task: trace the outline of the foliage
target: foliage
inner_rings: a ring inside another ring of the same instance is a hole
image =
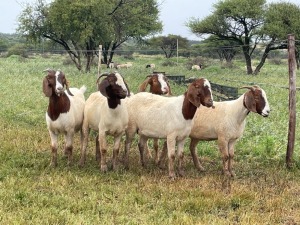
[[[187,49],[189,43],[187,39],[178,35],[169,35],[167,36],[162,36],[154,37],[148,40],[148,44],[151,46],[161,48],[164,53],[166,58],[169,58],[174,57],[177,49],[177,43],[178,45],[178,49],[180,46],[180,49]]]
[[[27,52],[27,47],[23,44],[16,44],[14,45],[8,49],[7,53],[7,57],[14,55],[18,55],[24,57],[28,57]]]
[[[300,8],[294,4],[281,2],[267,5],[265,0],[256,0],[252,1],[242,0],[224,0],[226,1],[221,1],[214,5],[214,9],[213,13],[202,20],[193,18],[186,24],[192,31],[194,33],[201,36],[209,34],[217,36],[221,40],[232,40],[242,46],[242,50],[244,55],[248,74],[252,74],[252,60],[251,56],[258,44],[265,40],[268,44],[263,52],[260,62],[253,73],[257,74],[261,69],[264,64],[268,54],[271,50],[287,48],[286,43],[277,43],[275,42],[281,39],[286,39],[287,34],[292,33],[296,34],[296,36],[300,36],[299,27],[299,22]]]
[[[101,0],[82,1],[64,0],[56,0],[47,5],[43,0],[38,0],[36,4],[31,6],[28,4],[19,18],[20,24],[18,31],[29,39],[35,41],[40,41],[44,38],[49,39],[61,45],[68,53],[78,70],[82,71],[82,56],[86,57],[86,62],[85,71],[89,73],[91,64],[97,52],[98,44],[103,44],[103,50],[104,62],[107,63],[108,52],[110,51],[110,60],[112,60],[114,50],[131,37],[138,39],[161,30],[161,24],[158,20],[158,11],[156,1],[150,0],[145,2],[141,0],[115,0],[111,1]]]

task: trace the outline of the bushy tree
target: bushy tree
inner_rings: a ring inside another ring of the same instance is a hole
[[[173,35],[169,34],[168,36],[162,36],[154,37],[148,40],[149,45],[151,46],[161,48],[164,53],[166,58],[170,58],[174,56],[176,52],[177,48],[177,41],[180,48],[180,49],[184,49],[188,48],[188,45],[189,43],[187,39],[178,35]]]
[[[91,64],[97,52],[97,48],[101,43],[103,46],[104,63],[107,63],[108,52],[110,52],[110,59],[112,59],[114,50],[131,37],[138,39],[161,30],[162,26],[158,18],[158,7],[155,0],[93,0],[86,1],[76,0],[54,0],[51,4],[46,4],[43,0],[39,0],[33,5],[27,5],[19,18],[20,25],[18,30],[29,39],[37,42],[44,38],[49,39],[63,46],[78,69],[82,71],[82,57],[86,57],[86,63],[85,72],[90,71]]]
[[[275,49],[286,48],[286,44],[278,43],[278,40],[285,39],[289,33],[292,33],[300,35],[299,31],[300,11],[299,7],[291,3],[284,3],[284,2],[267,5],[265,0],[254,0],[250,1],[246,0],[223,0],[214,5],[214,9],[213,13],[202,20],[194,18],[191,18],[187,25],[191,30],[194,33],[199,36],[208,35],[213,35],[217,37],[221,40],[231,40],[240,45],[242,49],[246,64],[248,74],[252,74],[251,56],[258,44],[265,40],[267,43],[265,51],[261,61],[254,71],[254,75],[258,73],[263,65],[265,59],[270,51]]]

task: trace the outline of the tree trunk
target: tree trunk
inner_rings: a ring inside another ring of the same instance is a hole
[[[249,51],[249,45],[244,45],[242,48],[246,63],[247,70],[247,74],[251,74],[253,73],[252,68],[251,61],[251,57],[249,53],[250,49]]]
[[[262,67],[263,67],[264,64],[269,52],[270,52],[271,48],[271,47],[273,44],[273,42],[270,42],[266,47],[261,59],[254,72],[255,75],[257,75]]]

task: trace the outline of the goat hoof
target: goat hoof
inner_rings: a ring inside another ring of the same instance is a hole
[[[101,165],[101,169],[100,167],[101,172],[105,172],[104,173],[108,171],[107,165]]]
[[[227,170],[226,170],[222,172],[224,173],[223,174],[228,177],[231,177],[231,173]]]
[[[198,169],[197,170],[200,172],[205,172],[206,171],[204,167],[200,166],[196,168]]]
[[[231,176],[231,177],[235,177],[236,175],[234,171],[232,171],[230,172]]]
[[[178,174],[179,174],[180,177],[184,177],[185,175],[184,171],[183,170],[179,170]]]

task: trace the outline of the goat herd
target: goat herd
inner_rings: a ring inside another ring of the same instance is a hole
[[[125,168],[129,168],[129,151],[136,132],[139,136],[138,146],[140,153],[140,160],[144,167],[146,163],[145,156],[150,154],[147,145],[147,139],[154,138],[154,159],[160,168],[164,167],[167,154],[168,157],[169,178],[176,178],[174,166],[176,155],[175,148],[177,144],[178,172],[180,176],[184,176],[183,165],[183,153],[185,140],[190,137],[190,151],[196,168],[200,171],[204,170],[196,153],[196,146],[200,140],[217,140],[219,149],[222,155],[223,165],[223,173],[229,176],[234,176],[233,166],[234,146],[237,140],[242,136],[245,126],[245,119],[249,112],[255,112],[265,117],[269,116],[270,109],[265,91],[258,86],[244,87],[248,90],[236,100],[220,102],[214,102],[209,81],[203,78],[197,79],[189,84],[186,92],[179,96],[171,96],[171,88],[165,76],[160,73],[154,73],[146,77],[145,81],[139,86],[139,93],[135,94],[131,93],[123,77],[117,72],[102,74],[97,81],[99,91],[92,93],[86,101],[84,95],[87,87],[75,88],[69,88],[64,72],[47,69],[47,74],[43,81],[43,93],[50,99],[46,115],[46,121],[51,140],[52,155],[51,164],[54,168],[57,164],[58,134],[63,133],[65,137],[65,153],[68,158],[68,165],[72,162],[73,139],[76,132],[81,131],[81,156],[79,165],[84,166],[86,159],[86,152],[90,128],[98,133],[96,140],[96,158],[100,165],[100,170],[104,172],[108,171],[106,156],[108,150],[107,135],[113,136],[114,140],[112,163],[112,170],[116,169],[118,162],[119,149],[122,136],[126,134],[124,161]],[[162,152],[158,155],[158,139],[166,139]],[[144,92],[149,84],[151,93]]]

